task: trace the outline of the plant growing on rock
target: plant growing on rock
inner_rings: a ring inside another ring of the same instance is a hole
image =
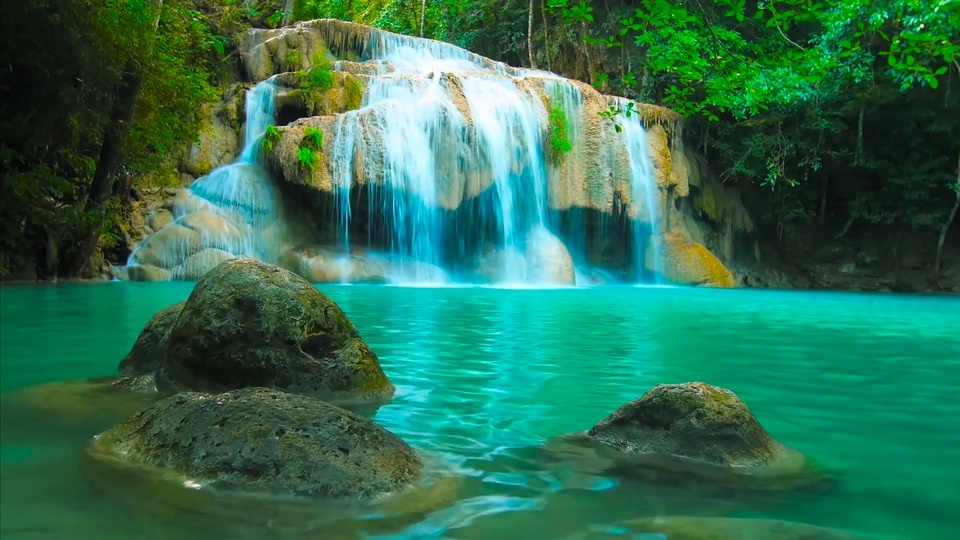
[[[304,132],[304,136],[298,151],[298,159],[301,164],[308,169],[312,170],[316,162],[317,156],[322,149],[323,139],[323,130],[313,127],[307,127]]]
[[[334,77],[331,70],[332,66],[330,61],[327,57],[327,51],[323,46],[311,56],[311,67],[298,73],[301,79],[301,89],[305,91],[324,90],[330,89],[333,85],[334,81]]]
[[[558,165],[562,164],[566,154],[572,150],[572,144],[569,137],[569,120],[565,111],[560,104],[554,104],[549,112],[550,134],[549,154],[554,163]]]
[[[275,144],[279,141],[280,133],[274,125],[268,125],[261,143],[264,150],[268,154],[272,152]]]
[[[300,60],[299,55],[296,51],[290,51],[284,58],[284,62],[286,65],[288,70],[293,70],[297,68],[300,64]]]

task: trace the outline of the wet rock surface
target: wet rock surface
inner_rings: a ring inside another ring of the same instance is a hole
[[[248,387],[273,387],[339,401],[360,401],[385,399],[392,395],[394,388],[381,369],[378,359],[340,308],[310,283],[287,270],[251,259],[236,258],[223,262],[200,280],[184,306],[181,314],[165,339],[163,355],[157,375],[157,388],[166,395],[188,390],[217,392]]]
[[[266,388],[247,388],[217,395],[186,392],[164,399],[99,435],[87,451],[98,465],[109,467],[137,466],[155,471],[156,475],[186,480],[218,490],[305,496],[338,499],[372,498],[408,487],[420,477],[423,465],[416,453],[401,439],[367,419],[313,398]]]
[[[154,373],[159,365],[161,355],[160,346],[164,338],[179,317],[186,302],[182,301],[159,311],[149,320],[142,330],[130,351],[119,364],[119,370],[123,375],[134,376]]]

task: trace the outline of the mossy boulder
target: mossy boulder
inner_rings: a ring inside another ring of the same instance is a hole
[[[591,428],[585,435],[594,442],[622,454],[642,458],[640,462],[660,466],[710,474],[732,472],[757,477],[769,477],[798,475],[808,471],[808,462],[802,454],[777,442],[765,431],[745,404],[731,391],[699,382],[681,384],[657,385],[641,397],[622,406]]]
[[[163,339],[177,320],[186,302],[182,301],[156,312],[142,329],[129,353],[121,361],[118,368],[121,373],[128,376],[134,376],[154,373],[160,364],[160,346]]]
[[[273,389],[246,388],[217,395],[187,392],[163,399],[99,435],[88,449],[91,464],[109,469],[138,468],[150,475],[173,481],[179,485],[187,483],[220,491],[302,496],[330,499],[368,499],[404,489],[418,481],[424,465],[414,450],[401,439],[368,419],[317,399]]]
[[[198,282],[166,338],[157,378],[158,391],[166,395],[189,390],[219,392],[248,387],[274,387],[339,402],[376,401],[390,397],[395,389],[382,370],[376,355],[361,338],[353,324],[336,304],[304,279],[287,270],[252,259],[236,258],[223,262],[208,273]]]
[[[672,540],[855,540],[859,537],[843,531],[815,526],[803,523],[766,519],[724,518],[714,518],[679,516],[662,517],[639,519],[618,523],[608,533],[597,531],[575,537],[579,540],[599,540],[603,538],[622,538],[628,534],[636,538],[662,538]]]
[[[665,278],[671,282],[682,285],[689,285],[713,287],[736,287],[736,281],[733,275],[714,254],[701,244],[689,241],[682,235],[678,233],[669,233],[664,235],[663,248],[663,273]]]

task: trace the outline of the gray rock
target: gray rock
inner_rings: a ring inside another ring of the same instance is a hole
[[[188,392],[164,399],[99,435],[88,449],[88,454],[98,465],[117,468],[138,467],[153,476],[192,482],[218,490],[270,494],[281,494],[340,499],[367,499],[398,491],[411,485],[421,476],[423,465],[416,453],[400,438],[367,419],[313,398],[265,388],[247,388],[217,395]]]
[[[353,324],[336,304],[304,279],[284,269],[251,259],[236,258],[223,262],[208,273],[197,283],[180,316],[167,336],[157,377],[157,390],[166,395],[188,390],[216,392],[255,386],[278,388],[341,402],[382,400],[392,395],[394,388],[380,367],[378,358],[361,338]]]
[[[121,373],[128,376],[135,376],[154,373],[159,366],[160,356],[160,346],[163,338],[173,326],[180,314],[186,302],[182,301],[161,310],[154,314],[141,331],[131,350],[121,361],[118,368]]]
[[[802,454],[777,442],[766,432],[743,402],[731,391],[699,382],[670,385],[657,385],[640,398],[622,406],[587,432],[587,438],[623,454],[648,458],[648,462],[671,468],[697,468],[696,463],[707,465],[707,470],[742,472],[755,477],[790,476],[808,472],[808,462]]]

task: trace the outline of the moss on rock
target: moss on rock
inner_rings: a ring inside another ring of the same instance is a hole
[[[634,456],[637,464],[692,472],[718,478],[729,478],[733,475],[762,481],[776,479],[769,484],[775,487],[790,487],[817,483],[824,479],[815,472],[802,454],[777,442],[766,432],[743,402],[731,391],[699,382],[681,384],[657,385],[640,398],[623,405],[588,431],[586,435],[593,442],[624,456]]]
[[[94,464],[108,468],[137,467],[154,476],[198,484],[222,491],[317,497],[331,499],[369,499],[406,488],[419,479],[423,465],[416,453],[401,439],[370,420],[316,399],[272,389],[248,388],[217,395],[188,392],[164,399],[99,435],[87,450]]]
[[[382,370],[376,356],[341,309],[306,280],[284,269],[251,259],[238,258],[225,261],[209,272],[199,281],[166,339],[157,379],[158,389],[165,395],[187,390],[214,392],[257,386],[273,387],[340,401],[366,401],[383,399],[392,395],[394,388]]]
[[[160,346],[164,338],[178,318],[186,302],[182,301],[156,312],[142,329],[129,353],[121,361],[118,368],[121,373],[128,376],[137,376],[155,372],[160,362]]]
[[[732,274],[714,254],[701,244],[689,241],[679,233],[669,233],[664,235],[663,250],[663,273],[665,278],[671,282],[683,285],[692,285],[714,287],[736,287],[736,280]]]

